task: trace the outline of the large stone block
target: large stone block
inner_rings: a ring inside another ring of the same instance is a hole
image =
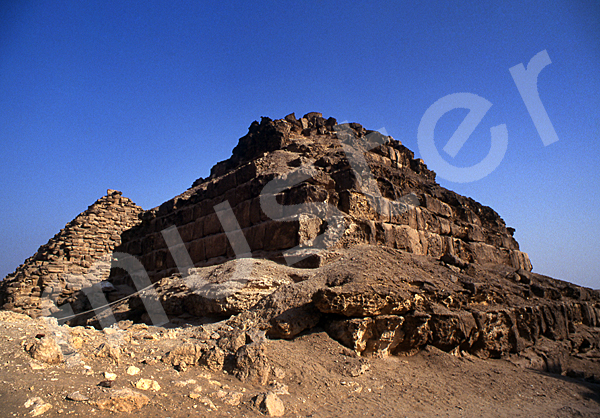
[[[198,239],[193,241],[189,245],[189,251],[191,260],[194,264],[202,262],[207,259],[205,251],[205,239]]]
[[[190,222],[178,228],[178,231],[183,242],[188,242],[192,241],[195,237],[195,233],[196,223],[194,222]]]
[[[237,221],[241,228],[244,229],[249,227],[252,225],[250,217],[250,212],[251,200],[244,200],[239,203],[233,210]]]
[[[264,249],[268,251],[273,251],[286,249],[294,247],[299,244],[299,221],[285,221],[281,222],[275,221],[271,221],[264,224],[266,225],[264,241]]]
[[[391,228],[391,247],[407,251],[416,254],[423,254],[424,252],[421,243],[420,236],[418,231],[406,225],[397,225],[383,224],[385,229]]]
[[[432,257],[438,258],[445,253],[444,241],[440,235],[427,231],[419,231],[419,236],[422,249],[423,253]]]
[[[244,234],[249,245],[252,251],[259,251],[264,249],[265,238],[266,224],[264,223],[253,226],[244,230]]]
[[[232,172],[219,179],[215,185],[215,191],[216,195],[224,195],[227,191],[236,188],[236,183],[235,172]]]
[[[209,236],[204,239],[205,251],[206,259],[223,256],[227,255],[227,250],[228,242],[226,234],[223,233],[215,235]]]
[[[193,235],[192,240],[195,240],[205,236],[204,231],[204,218],[202,217],[195,220],[194,223]]]
[[[453,215],[452,208],[447,204],[429,195],[425,194],[423,196],[425,203],[425,207],[431,212],[443,216],[450,219]]]
[[[204,217],[203,230],[203,234],[206,236],[217,234],[223,232],[223,229],[220,221],[216,213],[214,212]]]
[[[250,221],[252,225],[256,225],[262,222],[269,221],[270,219],[262,210],[260,200],[258,197],[251,200],[250,209]]]
[[[255,162],[252,162],[245,164],[235,171],[236,180],[236,184],[241,185],[248,182],[256,177],[258,171]]]
[[[380,218],[375,209],[371,205],[368,198],[363,194],[349,190],[345,190],[339,193],[339,209],[343,212],[347,213],[359,219],[370,220],[379,220]]]

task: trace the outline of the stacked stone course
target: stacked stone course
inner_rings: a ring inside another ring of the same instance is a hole
[[[500,217],[492,209],[441,187],[435,181],[435,174],[398,141],[387,136],[384,144],[364,154],[383,196],[393,201],[411,192],[419,197],[420,205],[404,213],[379,214],[372,208],[362,190],[341,147],[336,131],[336,120],[314,112],[298,119],[292,114],[275,121],[268,118],[252,123],[246,136],[241,138],[230,159],[215,164],[208,179],[199,179],[184,193],[145,213],[141,224],[125,232],[119,250],[139,257],[154,282],[179,271],[161,232],[172,225],[176,226],[195,266],[216,264],[236,257],[215,211],[216,205],[228,200],[254,256],[282,261],[282,251],[301,245],[308,246],[326,227],[322,220],[300,215],[288,223],[271,219],[261,210],[260,194],[268,182],[302,166],[313,167],[318,172],[315,176],[281,193],[277,200],[284,205],[312,202],[325,202],[341,210],[346,218],[346,233],[335,245],[342,247],[363,243],[383,245],[435,257],[450,253],[468,262],[494,262],[532,270],[527,254],[519,251],[518,245]],[[351,127],[359,141],[368,142],[369,136],[379,134],[364,129],[361,125],[352,122]],[[115,283],[119,283],[122,277],[114,276]]]
[[[123,231],[129,229],[140,222],[139,216],[143,209],[117,191],[108,189],[107,195],[101,198],[70,222],[12,273],[0,283],[0,304],[3,308],[36,316],[41,313],[40,299],[42,295],[55,298],[57,305],[73,301],[72,296],[90,282],[99,282],[108,278],[110,267],[110,257],[115,247],[121,243],[121,235]]]
[[[450,254],[466,262],[503,264],[530,271],[531,267],[527,254],[522,253],[503,220],[490,208],[441,187],[435,181],[435,173],[398,141],[353,123],[349,124],[382,196],[393,202],[412,192],[419,198],[419,205],[405,212],[375,211],[361,187],[361,183],[342,149],[336,120],[312,111],[298,120],[293,113],[280,120],[264,118],[251,124],[248,134],[241,138],[229,159],[214,165],[208,178],[196,180],[190,189],[157,207],[145,212],[118,192],[111,191],[69,224],[0,285],[0,302],[4,308],[36,315],[40,313],[39,298],[51,290],[55,304],[74,303],[82,286],[81,276],[94,264],[94,280],[103,280],[110,273],[110,280],[120,291],[112,294],[109,300],[135,292],[135,286],[123,270],[109,268],[112,250],[133,255],[139,259],[153,282],[180,272],[162,234],[165,229],[175,226],[195,267],[219,264],[236,256],[215,210],[216,205],[228,202],[250,248],[254,258],[265,258],[284,263],[282,252],[295,247],[310,247],[316,238],[328,228],[326,221],[309,214],[298,214],[285,221],[270,219],[261,208],[261,194],[268,183],[301,167],[311,167],[314,173],[313,177],[277,194],[277,201],[283,205],[323,202],[341,211],[344,217],[344,231],[337,241],[329,243],[335,248],[346,248],[361,244],[380,245],[434,257]],[[323,263],[317,254],[298,266],[315,267]],[[378,138],[378,146],[367,151],[367,145],[373,141],[373,136]]]

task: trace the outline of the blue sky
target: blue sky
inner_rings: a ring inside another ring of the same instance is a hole
[[[494,208],[515,231],[522,249],[530,254],[536,272],[600,289],[599,163],[600,154],[600,1],[547,1],[462,2],[458,5],[435,2],[408,3],[399,1],[233,2],[13,1],[0,4],[0,278],[9,273],[109,188],[119,190],[146,210],[186,190],[197,177],[206,177],[212,165],[227,158],[254,119],[318,111],[342,121],[356,121],[371,129],[383,129],[418,154],[417,128],[428,107],[446,95],[465,92],[485,98],[492,106],[456,157],[444,156],[454,166],[472,166],[490,151],[490,127],[505,123],[508,131],[508,149],[499,166],[486,177],[466,184],[437,179],[444,186]],[[529,59],[545,49],[552,62],[538,75],[538,93],[560,141],[544,146],[508,69]],[[458,108],[442,116],[435,128],[436,147],[441,150],[468,112]]]

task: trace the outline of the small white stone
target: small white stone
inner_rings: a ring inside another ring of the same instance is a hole
[[[104,372],[104,378],[110,381],[112,381],[116,380],[117,376],[117,374],[110,372]]]
[[[134,366],[129,366],[126,371],[128,375],[132,375],[131,376],[138,374],[140,371],[140,369],[138,367]]]

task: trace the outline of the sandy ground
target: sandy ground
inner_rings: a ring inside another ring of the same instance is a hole
[[[33,416],[36,404],[27,401],[38,397],[38,403],[52,405],[38,416],[49,417],[67,416],[80,417],[129,416],[152,417],[263,417],[252,399],[259,393],[274,391],[283,403],[287,417],[551,417],[600,417],[600,384],[522,368],[506,360],[484,360],[467,355],[451,355],[431,347],[411,357],[359,358],[318,328],[293,340],[268,340],[266,344],[268,358],[275,373],[268,386],[245,384],[226,372],[213,372],[201,366],[191,366],[181,371],[161,360],[167,352],[193,336],[195,327],[173,329],[135,325],[125,331],[120,348],[122,353],[118,362],[96,356],[97,348],[111,337],[103,331],[81,328],[51,327],[43,320],[32,320],[22,315],[0,312],[0,417]],[[24,348],[42,334],[69,341],[75,334],[80,337],[77,350],[66,355],[63,364],[50,365],[33,359]],[[149,403],[131,412],[112,412],[99,409],[95,403],[121,388],[130,388],[148,397]],[[141,378],[157,381],[161,389],[139,390],[132,386]],[[100,385],[107,379],[104,372],[117,374],[109,389]],[[78,391],[86,400],[74,401],[66,398]],[[126,372],[131,365],[137,367],[140,372],[132,376]]]

